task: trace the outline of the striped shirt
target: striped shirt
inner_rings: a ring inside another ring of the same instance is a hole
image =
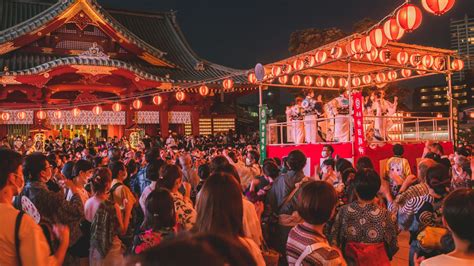
[[[320,242],[329,243],[325,237],[325,236],[316,231],[308,223],[303,223],[292,228],[289,234],[286,247],[287,259],[289,265],[295,265],[295,263],[307,246]],[[302,265],[328,265],[333,266],[346,265],[344,260],[336,249],[332,248],[328,246],[317,249],[307,256],[302,263]]]
[[[410,187],[407,191],[397,196],[393,203],[388,206],[390,211],[396,213],[398,217],[398,223],[401,229],[408,230],[414,221],[415,215],[421,208],[426,201],[432,201],[429,195],[428,185],[422,183]]]

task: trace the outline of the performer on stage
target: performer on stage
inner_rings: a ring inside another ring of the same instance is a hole
[[[346,89],[340,89],[340,96],[332,100],[328,103],[327,108],[330,113],[332,117],[335,117],[334,134],[334,141],[339,142],[348,142],[350,138],[350,129],[349,108],[349,101],[348,94]]]
[[[314,96],[314,92],[310,92],[307,96],[305,100],[303,100],[302,105],[304,112],[304,119],[305,137],[306,143],[313,143],[322,142],[320,128],[320,124],[317,120],[323,116],[322,100],[320,95],[315,101]]]
[[[296,103],[291,109],[290,115],[292,130],[293,128],[293,139],[295,144],[299,144],[304,143],[305,139],[305,132],[303,119],[304,117],[302,104],[303,100],[300,96],[296,98]]]
[[[396,109],[398,104],[398,97],[394,97],[394,102],[392,103],[384,99],[385,95],[384,91],[381,90],[376,93],[376,97],[372,107],[374,111],[376,116],[374,125],[375,133],[375,138],[380,141],[384,140],[388,140],[388,131],[393,124],[392,119],[388,118],[392,116],[396,113]]]

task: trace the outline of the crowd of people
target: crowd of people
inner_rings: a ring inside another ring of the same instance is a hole
[[[287,157],[261,159],[256,147],[240,140],[248,141],[253,137],[227,137],[223,135],[204,141],[200,138],[165,139],[145,137],[138,149],[129,148],[124,139],[110,139],[87,146],[80,137],[35,152],[19,151],[5,146],[0,151],[0,265],[388,265],[399,249],[398,236],[402,231],[409,231],[410,257],[409,265],[472,265],[474,258],[474,201],[471,146],[458,147],[453,155],[443,155],[443,147],[437,143],[427,143],[423,156],[416,165],[417,173],[412,173],[410,164],[403,156],[403,145],[394,145],[392,158],[388,159],[385,168],[376,171],[370,158],[362,157],[354,164],[338,156],[330,145],[325,146],[321,155],[322,162],[313,177],[303,173],[308,157],[298,149],[290,152]]]

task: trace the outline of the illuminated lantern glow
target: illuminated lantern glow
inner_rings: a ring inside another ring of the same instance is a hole
[[[180,91],[176,92],[176,96],[175,94],[176,100],[178,100],[180,102],[184,101],[186,96],[184,92],[183,91]]]
[[[282,76],[278,78],[279,83],[282,84],[287,84],[288,82],[288,76],[286,75],[284,76]]]
[[[364,75],[362,78],[362,82],[366,85],[367,85],[372,83],[372,76],[370,75]]]
[[[303,81],[306,86],[310,86],[313,85],[314,79],[312,76],[305,76]]]
[[[416,68],[420,70],[415,71],[420,75],[422,75],[426,74],[426,72],[427,68],[423,65],[420,65]]]
[[[283,65],[282,69],[285,74],[288,74],[292,72],[293,70],[292,66],[287,64],[285,65]]]
[[[117,102],[113,104],[112,107],[112,111],[116,112],[120,112],[122,109],[122,105],[119,103]]]
[[[434,60],[433,68],[436,70],[440,71],[445,69],[445,62],[446,62],[444,58],[442,57],[436,57]]]
[[[404,51],[402,51],[397,54],[397,62],[401,65],[406,65],[408,62],[410,57],[408,53]]]
[[[364,56],[364,54],[362,53],[357,53],[359,54],[354,54],[353,57],[357,60],[359,60],[363,58]]]
[[[322,77],[318,77],[317,79],[316,77],[315,83],[317,87],[323,87],[325,84],[325,79]]]
[[[464,67],[464,62],[462,60],[458,59],[454,59],[451,63],[451,69],[455,71],[461,71]]]
[[[386,77],[385,73],[381,72],[379,74],[378,72],[375,78],[376,83],[385,83],[386,81]]]
[[[363,52],[366,53],[371,52],[374,47],[371,42],[370,38],[370,34],[369,36],[366,36],[361,39],[361,47]]]
[[[336,46],[332,48],[330,52],[330,55],[332,59],[337,59],[341,58],[341,57],[343,53],[343,49],[341,47],[337,46]]]
[[[294,75],[291,80],[293,85],[297,86],[300,85],[301,81],[301,77],[298,75]]]
[[[296,59],[293,63],[293,69],[298,70],[302,70],[304,67],[304,61],[300,59]]]
[[[257,83],[257,79],[255,73],[249,73],[248,75],[248,79],[249,83],[254,84],[255,84]]]
[[[332,77],[328,77],[326,81],[327,86],[330,87],[334,87],[336,83],[335,79]]]
[[[346,87],[347,87],[348,83],[346,78],[340,78],[338,82],[339,87],[343,88]]]
[[[272,69],[272,75],[275,77],[280,76],[282,73],[282,68],[279,66],[273,66]]]
[[[387,45],[388,44],[388,40],[385,35],[383,29],[380,27],[376,27],[370,32],[369,37],[370,35],[370,40],[373,46],[377,48],[381,48]]]
[[[199,94],[202,96],[206,96],[210,93],[210,89],[205,85],[203,85],[199,87]]]
[[[376,60],[378,57],[379,53],[378,49],[374,47],[370,52],[366,54],[367,59],[372,62]]]
[[[444,14],[450,10],[454,6],[455,0],[422,0],[422,5],[425,10],[435,15],[439,16]]]
[[[427,69],[431,68],[433,66],[434,62],[434,57],[431,55],[424,55],[422,58],[422,65]]]
[[[421,63],[421,58],[422,58],[420,54],[416,53],[411,55],[409,60],[411,65],[414,67],[415,67],[419,66],[422,62]]]
[[[316,62],[320,64],[326,62],[327,58],[327,53],[324,51],[317,51],[314,57]]]
[[[137,110],[141,109],[143,106],[143,104],[141,100],[137,99],[132,102],[132,107]]]
[[[391,57],[391,51],[388,49],[382,49],[379,53],[379,60],[383,63],[388,63],[390,61]]]
[[[53,117],[56,119],[61,119],[62,117],[62,112],[59,110],[57,110],[53,112]]]
[[[17,113],[17,117],[19,120],[23,120],[26,119],[26,112],[22,111],[21,111]]]
[[[1,115],[1,119],[4,121],[9,121],[11,116],[10,113],[6,112],[3,112]]]
[[[356,54],[361,53],[363,52],[361,44],[361,38],[354,38],[350,43],[350,47],[352,54]]]
[[[415,5],[408,3],[407,3],[401,7],[398,11],[396,17],[398,23],[401,27],[403,29],[407,32],[411,32],[418,28],[420,25],[422,21],[422,14],[420,9]]]
[[[159,95],[157,95],[153,97],[152,100],[153,104],[158,105],[160,105],[162,102],[162,97]]]
[[[41,110],[37,112],[36,115],[37,119],[42,120],[46,119],[47,115],[45,111]]]
[[[385,36],[386,36],[388,40],[392,41],[396,41],[400,40],[403,36],[405,32],[404,29],[399,26],[397,21],[395,18],[391,18],[384,23],[384,28],[383,26]]]
[[[347,55],[351,56],[355,53],[353,53],[351,48],[351,44],[350,42],[346,44],[345,48]]]
[[[79,108],[73,108],[71,111],[73,117],[78,117],[80,115],[81,111]]]
[[[402,68],[401,73],[404,78],[407,78],[411,76],[412,74],[412,70],[408,69],[403,69]]]
[[[393,81],[397,79],[398,77],[398,75],[396,71],[390,71],[387,73],[387,77],[389,81]]]
[[[361,79],[359,77],[356,77],[352,78],[352,85],[355,87],[357,87],[361,85]]]
[[[98,115],[102,114],[103,110],[101,106],[97,105],[92,108],[92,113],[96,115]]]
[[[232,89],[234,86],[234,81],[231,79],[225,79],[223,82],[223,87],[226,89]],[[281,67],[280,69],[280,74],[281,72]]]

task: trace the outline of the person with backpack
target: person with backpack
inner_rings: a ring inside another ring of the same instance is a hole
[[[22,168],[23,157],[15,151],[4,149],[0,149],[0,184],[0,223],[2,226],[0,228],[0,265],[23,265],[27,266],[32,265],[38,266],[57,265],[62,265],[69,243],[69,229],[67,226],[55,225],[56,236],[60,242],[59,246],[54,253],[51,253],[49,245],[41,227],[27,214],[14,208],[12,204],[13,197],[18,195],[23,188],[24,184],[24,178]]]
[[[323,232],[323,228],[328,220],[334,215],[336,204],[338,200],[336,191],[329,183],[322,181],[310,181],[302,188],[297,208],[298,213],[305,222],[297,225],[291,229],[286,246],[286,253],[288,265],[345,265],[345,261],[338,250],[330,246]]]
[[[336,216],[330,235],[331,243],[339,247],[343,250],[345,257],[349,264],[354,265],[390,265],[390,261],[394,254],[398,251],[397,230],[396,226],[388,210],[378,205],[375,200],[378,192],[381,186],[381,180],[378,174],[372,169],[363,169],[356,173],[353,183],[357,200],[341,207]]]

